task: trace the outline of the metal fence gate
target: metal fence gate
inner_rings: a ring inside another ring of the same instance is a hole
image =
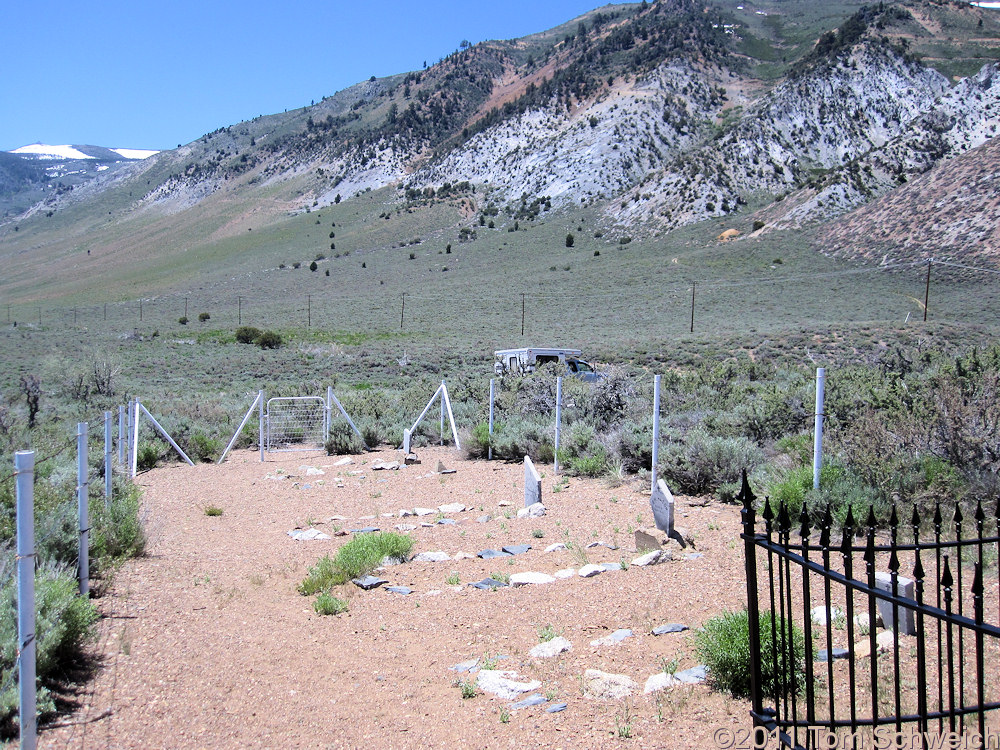
[[[744,475],[741,493],[747,579],[753,733],[784,747],[804,748],[1000,747],[1000,618],[1000,585],[997,562],[1000,539],[1000,503],[987,514],[981,501],[969,518],[958,503],[937,502],[902,521],[893,507],[886,527],[878,523],[873,509],[847,508],[846,515],[836,520],[829,506],[814,513],[765,500],[758,529],[755,500]]]
[[[267,452],[311,450],[324,446],[329,426],[329,411],[325,399],[318,397],[277,397],[268,399],[266,403],[265,432],[265,446]]]

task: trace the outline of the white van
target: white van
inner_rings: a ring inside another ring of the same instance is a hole
[[[494,369],[497,375],[509,373],[525,374],[533,372],[537,367],[548,364],[564,365],[569,375],[578,377],[586,382],[595,382],[603,377],[589,363],[581,359],[582,350],[555,348],[537,348],[524,348],[495,351]]]

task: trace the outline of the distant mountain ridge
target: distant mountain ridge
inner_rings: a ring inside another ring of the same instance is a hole
[[[857,3],[765,0],[751,7],[733,0],[659,0],[600,8],[549,31],[520,39],[465,46],[429,68],[359,83],[308,107],[220,128],[191,143],[80,184],[49,191],[30,211],[57,212],[117,189],[126,203],[121,219],[179,221],[197,206],[200,218],[235,201],[251,207],[258,223],[347,200],[371,190],[393,188],[397,207],[414,207],[467,185],[460,228],[471,234],[488,219],[501,226],[538,217],[542,212],[587,207],[597,211],[604,230],[643,239],[707,220],[730,221],[754,236],[826,223],[898,190],[945,163],[994,140],[1000,122],[1000,15],[950,0],[906,0],[862,6]],[[209,236],[230,236],[243,225],[222,217]],[[920,255],[927,245],[918,236],[905,238],[908,253]],[[959,233],[952,251],[966,252]]]

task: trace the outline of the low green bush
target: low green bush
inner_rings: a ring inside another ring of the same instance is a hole
[[[328,592],[323,592],[318,596],[313,605],[314,610],[320,615],[338,615],[348,611],[348,603],[344,600],[334,596]]]
[[[725,691],[738,698],[749,698],[751,694],[751,674],[752,666],[749,635],[749,612],[745,610],[728,612],[707,621],[694,635],[696,655],[708,668],[709,681],[717,689]],[[806,644],[801,630],[783,619],[766,611],[759,614],[759,628],[761,644],[761,664],[762,688],[766,694],[787,694],[801,691],[805,684],[804,660]],[[792,654],[791,663],[786,662],[785,654]],[[777,654],[773,646],[777,643]]]
[[[660,473],[667,479],[669,484],[685,494],[695,495],[708,493],[725,484],[739,482],[743,468],[751,472],[764,462],[763,452],[754,442],[744,437],[716,437],[699,427],[689,431],[681,441],[668,445],[661,462]]]
[[[214,462],[220,453],[223,447],[219,439],[208,436],[202,432],[195,432],[189,439],[187,448],[189,457],[195,460],[205,463],[209,463]]]
[[[242,326],[237,328],[235,334],[236,341],[243,344],[254,344],[262,334],[261,330],[252,326]]]
[[[365,446],[361,439],[346,421],[332,423],[324,448],[328,455],[356,455],[364,452]]]
[[[66,566],[54,563],[42,563],[37,570],[35,582],[36,604],[36,625],[35,634],[37,675],[40,682],[52,677],[67,660],[77,657],[83,644],[91,634],[92,626],[98,616],[95,606],[89,599],[78,596],[78,585],[74,572]],[[5,734],[10,734],[18,708],[18,692],[17,681],[11,677],[16,670],[18,648],[17,625],[17,577],[10,577],[0,590],[0,683],[8,686],[0,695],[0,722]],[[38,690],[38,711],[43,714],[55,711],[55,705],[49,692],[43,687]]]
[[[154,440],[152,441],[140,441],[136,453],[136,464],[137,470],[144,471],[153,469],[165,454],[165,449],[164,444],[159,441]]]
[[[369,573],[388,559],[403,561],[408,559],[413,546],[413,539],[407,535],[394,532],[376,532],[360,534],[339,549],[334,558],[325,556],[309,569],[307,576],[297,588],[303,596],[327,591],[352,579]]]
[[[279,333],[272,331],[263,331],[256,339],[256,343],[263,349],[277,349],[281,347],[283,343],[283,339]]]

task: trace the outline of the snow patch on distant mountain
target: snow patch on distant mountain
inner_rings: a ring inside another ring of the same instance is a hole
[[[33,155],[40,159],[92,159],[93,157],[83,153],[71,145],[51,145],[36,143],[17,148],[10,152],[16,154]]]
[[[30,156],[42,160],[93,159],[98,158],[90,154],[85,153],[73,145],[53,145],[37,143],[17,148],[9,153]],[[156,150],[121,148],[112,148],[108,149],[96,149],[97,151],[112,152],[125,159],[136,160],[145,159],[160,152]],[[82,148],[94,149],[86,146]]]
[[[111,150],[127,159],[145,159],[160,152],[157,150],[139,149],[117,148],[112,148]]]

